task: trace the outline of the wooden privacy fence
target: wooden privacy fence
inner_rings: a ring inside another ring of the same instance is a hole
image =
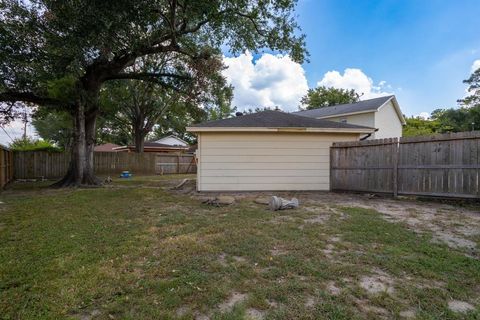
[[[14,175],[13,156],[13,152],[6,148],[0,145],[0,188],[2,188],[8,183],[13,180]]]
[[[95,173],[99,175],[115,175],[127,170],[136,175],[164,174],[183,173],[196,173],[196,164],[194,155],[188,154],[137,153],[117,152],[94,152],[94,163]],[[54,153],[41,151],[14,152],[14,164],[15,169],[14,174],[15,179],[36,179],[40,178],[49,179],[54,179],[61,178],[67,171],[69,165],[70,157],[70,153]]]
[[[431,136],[372,140],[334,143],[331,148],[330,158],[330,180],[332,190],[390,193],[394,195],[415,195],[470,198],[480,198],[480,131],[433,135]]]

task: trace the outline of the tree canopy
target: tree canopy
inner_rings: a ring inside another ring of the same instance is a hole
[[[72,160],[68,174],[58,185],[98,184],[93,172],[93,148],[95,141],[97,119],[102,110],[99,101],[105,83],[114,80],[140,80],[154,83],[166,89],[180,92],[190,99],[196,99],[206,81],[216,76],[223,67],[218,58],[221,48],[226,48],[234,54],[249,50],[256,52],[265,48],[288,53],[294,61],[303,62],[305,55],[305,40],[295,20],[296,0],[273,1],[229,0],[204,1],[190,0],[140,0],[96,1],[80,0],[74,1],[52,0],[5,0],[0,3],[0,101],[0,115],[5,122],[14,116],[15,107],[21,104],[33,104],[45,106],[53,111],[64,110],[72,115],[74,136],[72,146]],[[168,58],[168,64],[163,69],[137,70],[131,67],[140,59],[148,56],[159,60]]]
[[[353,89],[348,90],[348,89],[337,88],[331,87],[320,86],[312,89],[309,89],[306,95],[301,99],[301,103],[306,110],[331,106],[335,105],[342,104],[354,103],[359,101],[360,95]]]

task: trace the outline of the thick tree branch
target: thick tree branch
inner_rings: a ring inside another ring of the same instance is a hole
[[[144,80],[148,81],[149,79],[168,78],[172,78],[184,80],[189,80],[193,79],[190,76],[182,75],[171,73],[159,73],[138,72],[134,73],[121,73],[109,76],[104,79],[107,80],[119,80],[123,79],[138,80]]]
[[[38,105],[50,105],[63,106],[66,104],[58,100],[39,96],[34,94],[30,92],[12,92],[7,91],[7,92],[0,93],[0,102],[21,102],[32,103]]]

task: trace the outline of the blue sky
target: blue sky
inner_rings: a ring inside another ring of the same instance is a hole
[[[342,74],[346,68],[358,68],[376,83],[383,81],[392,87],[384,90],[396,94],[404,113],[410,116],[431,111],[439,107],[455,107],[457,99],[465,95],[465,86],[461,81],[469,76],[473,62],[480,59],[480,0],[453,1],[441,0],[385,0],[381,1],[355,0],[300,0],[297,11],[300,25],[307,36],[307,44],[310,55],[310,62],[303,64],[309,87],[314,87],[327,71],[336,70]]]

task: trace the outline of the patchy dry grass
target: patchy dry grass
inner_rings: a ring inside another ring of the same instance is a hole
[[[378,199],[371,200],[360,196],[296,193],[302,204],[299,210],[272,212],[265,205],[254,203],[255,194],[239,194],[234,205],[227,207],[201,205],[197,196],[168,191],[179,177],[139,177],[126,181],[115,181],[113,186],[96,189],[52,190],[41,184],[18,184],[1,194],[0,215],[0,317],[4,319],[50,319],[54,318],[89,319],[368,319],[372,318],[475,319],[480,318],[480,266],[476,208],[460,208],[438,204]],[[440,237],[442,233],[469,241],[469,246],[463,246]]]

